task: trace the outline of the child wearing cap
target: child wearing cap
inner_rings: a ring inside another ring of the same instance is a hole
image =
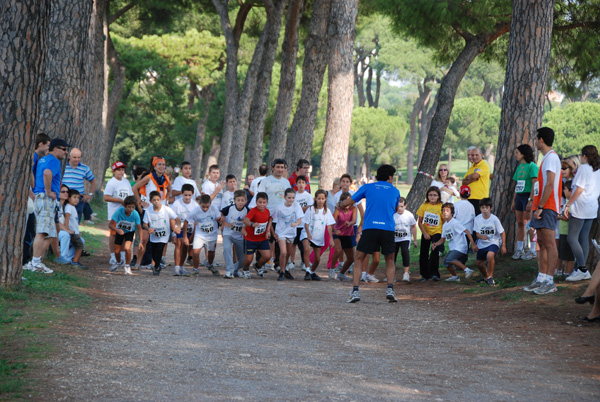
[[[474,206],[467,200],[471,196],[470,186],[464,185],[460,187],[459,193],[460,195],[460,200],[454,203],[454,218],[464,227],[471,233],[473,233],[473,226],[474,220],[476,215]]]
[[[113,177],[108,182],[105,187],[103,201],[107,203],[107,219],[109,223],[117,209],[124,206],[124,199],[128,196],[132,196],[133,194],[131,184],[124,178],[126,166],[123,162],[118,161],[112,164]],[[112,229],[110,230],[109,245],[111,256],[111,261],[116,261],[115,254],[115,236],[117,233]],[[125,262],[125,253],[124,249],[121,253],[120,261]]]

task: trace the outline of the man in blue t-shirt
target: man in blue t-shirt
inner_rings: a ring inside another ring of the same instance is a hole
[[[338,207],[342,209],[366,198],[366,209],[362,224],[363,226],[362,235],[357,247],[355,266],[362,267],[364,258],[369,254],[380,249],[385,258],[388,284],[386,292],[386,299],[390,302],[397,302],[393,288],[393,280],[395,275],[394,252],[395,254],[394,236],[395,224],[393,216],[396,211],[400,197],[400,192],[391,184],[396,170],[393,166],[385,164],[379,167],[377,171],[376,182],[363,185],[352,197],[338,203]],[[353,289],[347,302],[352,303],[360,301],[358,286],[360,281],[361,269],[355,269],[353,276]]]
[[[53,271],[47,267],[41,262],[41,258],[50,244],[52,238],[57,236],[55,219],[57,200],[61,182],[61,160],[66,157],[69,145],[61,138],[51,140],[49,150],[49,154],[38,161],[36,170],[35,183],[33,190],[34,196],[34,210],[36,218],[36,234],[33,245],[33,256],[30,269],[37,272],[52,273]]]

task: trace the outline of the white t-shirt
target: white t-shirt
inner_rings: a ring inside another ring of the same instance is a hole
[[[441,237],[447,240],[449,247],[449,251],[457,251],[467,255],[468,249],[466,234],[465,232],[466,228],[456,219],[454,218],[449,221],[443,224]]]
[[[324,209],[317,209],[313,206],[308,209],[304,215],[302,225],[308,224],[312,239],[309,241],[318,246],[324,246],[325,242],[325,230],[326,226],[334,225],[335,221],[329,209],[324,214]],[[304,228],[300,238],[302,240],[307,238],[306,230]]]
[[[336,207],[344,191],[343,190],[339,190],[334,196],[334,200]],[[354,195],[355,193],[355,191],[351,189],[348,190],[350,191],[348,191],[350,195]]]
[[[256,196],[256,195],[258,191],[258,186],[260,183],[266,176],[261,176],[257,177],[251,182],[249,190]]]
[[[341,191],[340,189],[337,193],[334,194],[333,195],[331,191],[328,191],[327,200],[327,204],[328,210],[332,210],[335,211],[336,204],[335,199],[336,195],[339,194],[341,195]]]
[[[234,194],[235,193],[228,190],[223,193],[223,195],[219,209],[222,210],[228,206],[234,205]]]
[[[294,202],[290,207],[286,206],[285,203],[278,206],[272,214],[273,222],[277,224],[274,232],[281,238],[296,238],[296,227],[291,227],[290,225],[296,222],[304,216],[304,213],[301,207],[298,203]],[[297,227],[301,227],[302,223],[301,221]]]
[[[397,212],[393,215],[395,224],[395,242],[407,241],[411,242],[411,227],[417,224],[413,214],[410,211],[406,210],[402,214],[398,214]]]
[[[214,183],[209,180],[207,180],[203,182],[202,187],[202,191],[201,189],[202,194],[212,195],[215,192],[217,184],[218,183]],[[221,190],[215,197],[212,201],[211,205],[212,205],[216,206],[220,211],[221,207],[221,204],[223,196],[223,190]]]
[[[595,219],[598,215],[598,199],[600,196],[600,169],[594,172],[592,167],[588,164],[583,164],[578,168],[572,183],[573,191],[574,193],[577,187],[582,187],[583,191],[572,205],[569,212],[576,218],[581,219]]]
[[[182,186],[185,184],[189,184],[193,186],[194,188],[193,200],[196,200],[201,195],[198,189],[196,182],[192,179],[186,179],[186,178],[182,176],[178,176],[174,181],[172,186],[172,190],[175,190],[181,192]],[[175,195],[175,200],[181,200],[183,196],[181,194],[176,196]]]
[[[105,187],[104,194],[113,197],[123,200],[128,196],[133,195],[133,191],[130,183],[126,179],[118,180],[113,176],[107,183]],[[109,222],[116,210],[122,206],[122,203],[111,202],[107,202],[107,211],[108,213],[107,218]]]
[[[311,194],[306,191],[302,193],[296,192],[296,195],[295,202],[299,204],[300,206],[304,208],[312,206],[314,204],[314,200]]]
[[[473,231],[473,223],[476,215],[474,206],[467,200],[462,200],[462,199],[454,203],[454,210],[455,208],[454,218],[459,221],[462,225],[472,233]]]
[[[200,206],[196,207],[192,212],[190,212],[187,218],[188,226],[190,225],[195,226],[195,236],[207,241],[212,241],[217,240],[219,231],[217,219],[221,216],[221,213],[215,205],[213,203],[205,213]]]
[[[481,213],[475,218],[474,223],[474,231],[482,235],[488,235],[488,240],[478,239],[477,244],[478,248],[482,249],[487,247],[491,245],[495,245],[500,247],[501,239],[501,235],[504,231],[500,221],[495,215],[491,214],[487,221]]]
[[[144,215],[143,222],[148,224],[150,228],[154,229],[154,232],[150,236],[149,241],[155,243],[168,243],[171,231],[170,220],[173,219],[177,219],[177,216],[171,208],[167,206],[161,206],[161,209],[157,213],[152,205],[150,208],[146,209]]]
[[[292,188],[288,179],[282,176],[282,177],[278,179],[271,175],[264,178],[257,187],[257,191],[267,193],[268,199],[267,209],[272,213],[278,206],[284,203],[284,194],[286,189]],[[249,208],[256,206],[256,195],[249,204]]]
[[[69,219],[69,229],[73,231],[75,234],[79,234],[78,213],[76,209],[72,204],[66,203],[64,209],[64,213],[66,214],[70,214]]]
[[[239,239],[243,239],[243,236],[241,232],[244,226],[243,218],[248,214],[249,210],[246,206],[242,207],[242,210],[238,210],[236,206],[234,205],[227,207],[223,208],[221,212],[225,218],[225,222],[235,225],[232,227],[224,226],[223,231],[223,236],[230,236]]]
[[[171,208],[179,218],[181,221],[181,225],[183,228],[183,223],[187,218],[190,213],[196,208],[198,207],[198,203],[193,200],[191,200],[189,204],[185,204],[182,199],[175,201]],[[193,225],[188,225],[187,232],[192,234],[193,230]]]

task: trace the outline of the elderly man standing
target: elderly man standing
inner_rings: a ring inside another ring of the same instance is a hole
[[[470,186],[471,192],[469,202],[474,206],[476,215],[480,215],[479,203],[481,199],[489,197],[490,181],[490,168],[487,162],[484,160],[480,149],[472,146],[468,148],[467,153],[469,161],[472,163],[467,172],[461,184]]]
[[[64,172],[63,179],[63,183],[71,189],[78,190],[81,195],[81,202],[76,207],[79,222],[81,222],[83,216],[84,204],[90,200],[94,193],[96,188],[96,183],[95,178],[88,166],[80,162],[82,154],[80,150],[74,147],[69,154],[69,160]],[[89,181],[91,185],[90,192],[86,195],[84,184],[85,180]]]
[[[38,161],[37,166],[35,180],[35,185],[33,189],[36,221],[36,235],[33,245],[33,258],[29,266],[25,269],[46,273],[54,272],[41,262],[41,257],[47,249],[53,238],[57,237],[55,218],[59,190],[60,190],[61,160],[65,158],[69,145],[63,139],[53,139],[50,143],[49,150],[49,154]]]

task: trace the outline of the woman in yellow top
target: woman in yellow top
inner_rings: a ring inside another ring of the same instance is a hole
[[[420,282],[431,279],[437,282],[440,278],[439,267],[439,256],[441,251],[443,251],[443,246],[441,245],[434,249],[431,248],[431,244],[437,242],[441,238],[443,222],[441,196],[439,188],[432,186],[427,191],[426,200],[417,211],[418,221],[418,225],[422,234],[420,248],[420,273],[421,275]]]

